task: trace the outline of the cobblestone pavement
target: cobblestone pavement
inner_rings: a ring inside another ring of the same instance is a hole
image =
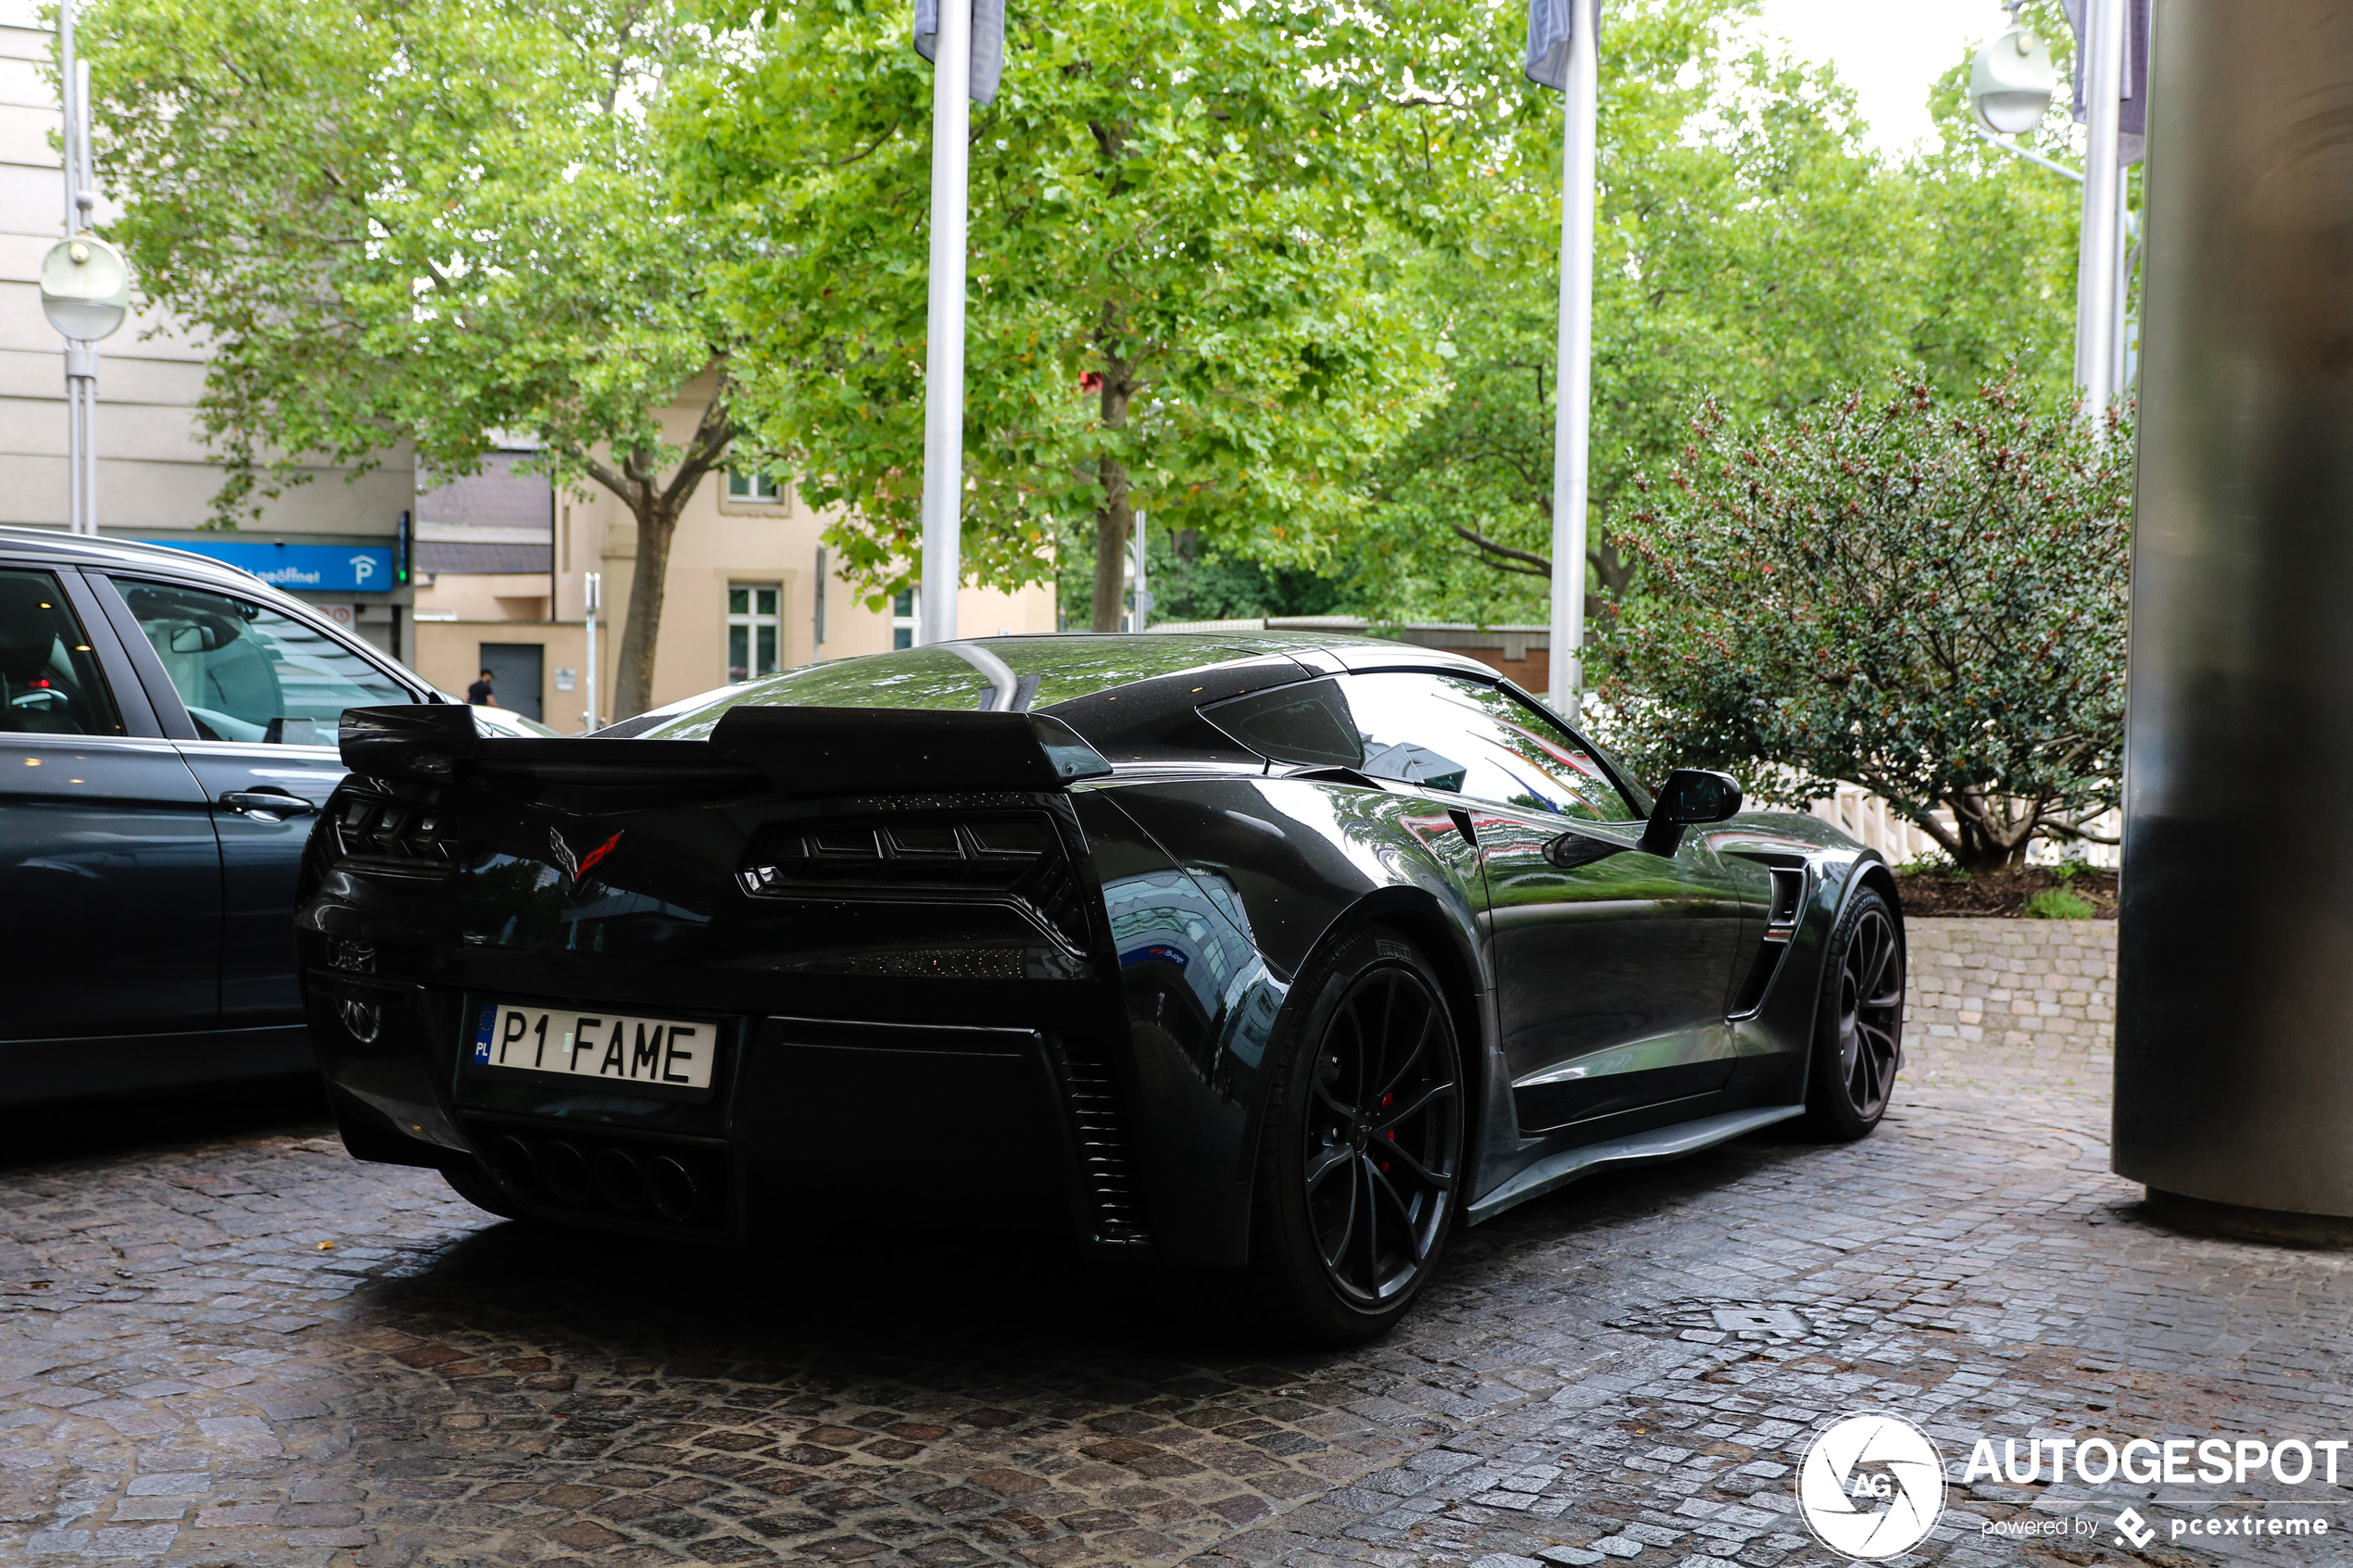
[[[0,1562],[121,1561],[181,1565],[770,1562],[908,1565],[1219,1562],[1755,1567],[1833,1562],[1797,1520],[1792,1473],[1812,1433],[1855,1408],[1893,1410],[1929,1430],[1956,1477],[1944,1523],[1906,1563],[2353,1562],[2343,1538],[2174,1536],[2175,1521],[2347,1516],[2353,1484],[2167,1488],[1958,1481],[1978,1436],[2350,1436],[2344,1259],[2164,1233],[2139,1217],[2136,1190],[2107,1173],[2105,1098],[2088,1070],[1987,1049],[1966,1060],[1919,1060],[1880,1134],[1852,1148],[1754,1138],[1670,1167],[1598,1179],[1458,1237],[1442,1277],[1405,1330],[1360,1354],[1298,1358],[1241,1349],[1156,1297],[1151,1279],[1076,1267],[1050,1247],[906,1238],[747,1265],[700,1252],[539,1235],[472,1210],[424,1173],[354,1164],[317,1125],[41,1155],[0,1170]],[[2088,1532],[2027,1540],[1984,1533],[2003,1527],[2082,1514]],[[2114,1518],[2129,1501],[2158,1529],[2139,1551],[2121,1543]]]

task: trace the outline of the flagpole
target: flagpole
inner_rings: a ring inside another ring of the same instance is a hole
[[[2119,342],[2121,170],[2120,141],[2126,0],[2088,0],[2082,37],[2085,53],[2084,93],[2088,139],[2081,207],[2075,381],[2083,393],[2085,413],[2098,420],[2117,395],[2116,373]]]
[[[1598,80],[1596,0],[1570,0],[1575,12],[1568,49],[1565,98],[1559,319],[1557,356],[1549,659],[1550,697],[1554,708],[1574,723],[1580,706],[1586,562],[1592,320]]]
[[[932,172],[924,488],[922,503],[923,557],[917,643],[925,645],[956,639],[961,568],[962,426],[963,395],[972,0],[939,0],[933,72]]]

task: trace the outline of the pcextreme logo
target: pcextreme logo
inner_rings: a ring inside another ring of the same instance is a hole
[[[1939,1451],[1920,1430],[1900,1417],[1876,1411],[1847,1414],[1820,1434],[1807,1450],[1797,1475],[1797,1499],[1809,1528],[1826,1547],[1854,1560],[1881,1560],[1903,1553],[1924,1538],[1941,1518],[1944,1498],[1944,1469]]]

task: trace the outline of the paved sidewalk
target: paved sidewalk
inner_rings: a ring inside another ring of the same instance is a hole
[[[1223,1341],[1140,1277],[1073,1267],[1052,1248],[923,1239],[744,1264],[722,1256],[535,1234],[472,1210],[424,1173],[353,1164],[315,1127],[66,1160],[0,1172],[0,1562],[107,1560],[182,1565],[771,1562],[904,1564],[1239,1562],[1767,1568],[1835,1561],[1798,1524],[1791,1476],[1812,1432],[1851,1409],[1885,1408],[1926,1427],[1956,1474],[1978,1436],[2353,1437],[2345,1259],[2170,1235],[2141,1222],[2135,1189],[2106,1173],[2106,1105],[2087,1062],[1929,1047],[1878,1135],[1852,1148],[1753,1139],[1671,1167],[1595,1180],[1458,1237],[1445,1273],[1405,1331],[1359,1355],[1270,1357]],[[2176,1518],[2353,1517],[2352,1461],[2339,1485],[2171,1486],[2161,1505],[2147,1486],[1955,1485],[1944,1524],[1906,1562],[2353,1562],[2348,1537],[2172,1537]],[[2090,1529],[2031,1542],[1983,1531],[2082,1513]],[[2141,1551],[2119,1544],[2114,1518],[2130,1502],[2158,1528]]]

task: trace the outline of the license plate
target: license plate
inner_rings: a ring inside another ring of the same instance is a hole
[[[473,1065],[562,1077],[684,1089],[707,1089],[711,1084],[718,1030],[714,1023],[490,1003],[481,1007],[470,1056]]]

